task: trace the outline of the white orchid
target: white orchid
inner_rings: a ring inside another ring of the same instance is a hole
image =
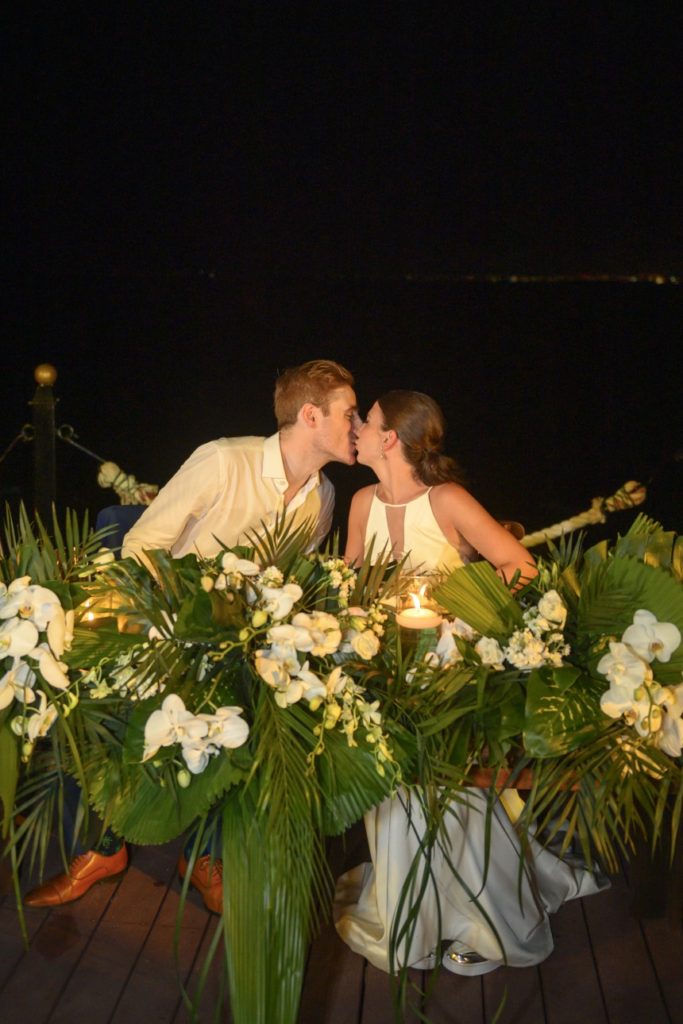
[[[46,629],[51,619],[61,607],[59,599],[53,591],[39,585],[31,585],[26,583],[31,577],[23,577],[14,581],[8,586],[5,603],[0,607],[0,618],[5,619],[12,618],[16,616],[22,619],[29,620],[41,631]]]
[[[224,574],[238,573],[243,576],[257,576],[260,572],[259,566],[251,560],[240,558],[232,552],[225,552],[221,559],[221,568]]]
[[[70,650],[73,640],[74,622],[75,616],[73,610],[66,611],[60,606],[51,619],[47,626],[47,637],[49,646],[56,658],[61,658],[65,651]]]
[[[27,656],[38,662],[39,671],[46,682],[56,689],[65,690],[69,687],[68,666],[64,663],[56,659],[47,644],[39,644],[33,651],[29,652]]]
[[[221,747],[232,749],[242,746],[247,740],[249,733],[249,724],[242,718],[243,708],[236,706],[219,707],[214,714],[198,714],[198,718],[206,722],[208,726],[208,737],[212,744]]]
[[[271,656],[270,651],[262,650],[255,653],[255,664],[256,670],[260,676],[267,684],[276,689],[280,689],[289,684],[290,676],[287,665],[281,660]]]
[[[682,751],[683,743],[683,683],[677,686],[665,688],[667,692],[661,703],[665,709],[662,725],[658,738],[659,749],[673,757],[679,757]]]
[[[265,609],[274,621],[278,621],[284,618],[290,613],[296,602],[300,600],[303,594],[302,588],[298,584],[288,583],[281,587],[261,587],[261,595]]]
[[[268,630],[267,637],[268,642],[276,649],[282,645],[288,645],[301,652],[307,652],[311,651],[314,645],[314,641],[308,629],[296,626],[292,624],[278,624],[273,626]]]
[[[324,656],[336,653],[341,643],[342,635],[338,620],[334,616],[322,611],[314,611],[310,613],[300,612],[293,617],[292,624],[305,629],[310,633],[313,642],[309,652],[315,656]]]
[[[623,643],[627,644],[641,657],[650,663],[655,659],[661,662],[668,662],[671,656],[681,643],[681,633],[674,623],[658,622],[655,615],[647,610],[641,609],[635,612],[632,625],[625,630],[622,639]]]
[[[15,658],[11,667],[0,679],[0,710],[7,708],[14,698],[26,704],[34,703],[35,695],[32,687],[36,680],[35,674],[27,664],[19,658]]]
[[[189,742],[207,735],[209,726],[187,710],[183,701],[178,695],[172,694],[165,698],[160,708],[152,713],[145,724],[143,762],[154,756],[161,747],[170,746],[178,742]]]
[[[0,626],[0,656],[22,657],[30,653],[37,646],[39,639],[39,632],[34,623],[17,617],[13,617],[5,620]]]
[[[657,732],[661,729],[663,722],[663,711],[662,706],[669,698],[669,690],[655,683],[649,686],[644,686],[635,690],[632,708],[624,714],[626,722],[633,725],[639,735],[645,737]]]
[[[206,741],[202,736],[193,740],[188,740],[182,744],[181,750],[182,756],[189,770],[193,774],[199,774],[204,771],[208,764],[212,753],[217,752],[217,748]]]
[[[348,683],[352,682],[351,678],[343,673],[342,666],[336,666],[329,675],[326,682],[326,691],[329,696],[335,696],[339,694],[344,690]]]
[[[38,738],[46,736],[58,715],[57,709],[52,703],[48,703],[46,695],[43,691],[37,691],[39,702],[38,708],[30,708],[26,716],[26,731],[30,742],[34,743]]]
[[[597,665],[598,672],[607,676],[612,686],[623,686],[632,690],[641,685],[652,676],[651,670],[645,661],[631,650],[631,648],[622,642],[610,641],[609,646],[609,653],[601,658]]]

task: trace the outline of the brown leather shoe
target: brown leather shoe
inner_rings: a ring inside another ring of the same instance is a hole
[[[222,885],[223,869],[223,863],[221,859],[213,859],[208,855],[203,855],[196,860],[194,868],[190,876],[190,882],[199,892],[207,909],[216,914],[222,914],[223,908],[223,889]],[[178,865],[178,870],[181,878],[184,879],[187,872],[188,863],[184,855],[181,855]]]
[[[128,853],[124,844],[118,852],[110,856],[105,856],[92,850],[77,856],[70,863],[68,872],[57,875],[42,885],[32,890],[25,896],[23,901],[26,906],[33,907],[53,906],[72,902],[82,897],[96,883],[119,874],[125,870],[128,864]]]

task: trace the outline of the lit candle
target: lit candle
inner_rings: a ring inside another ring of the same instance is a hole
[[[442,616],[432,609],[421,606],[419,596],[415,594],[410,594],[414,607],[407,607],[397,614],[396,620],[399,625],[405,628],[412,629],[425,629],[436,628],[442,623]]]

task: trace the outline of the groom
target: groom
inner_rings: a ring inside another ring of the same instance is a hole
[[[320,470],[330,461],[354,465],[356,432],[360,423],[351,373],[331,360],[314,360],[283,372],[277,379],[273,403],[279,432],[267,438],[257,437],[222,438],[203,445],[194,452],[161,491],[124,539],[122,554],[146,562],[145,551],[163,548],[177,558],[191,551],[210,558],[226,547],[248,542],[247,534],[264,524],[271,527],[283,512],[293,525],[312,521],[316,546],[320,544],[331,527],[335,488]],[[96,882],[119,873],[128,866],[126,844],[107,833],[107,842],[74,858],[67,870],[26,895],[24,901],[27,906],[51,906],[70,902],[83,896]],[[189,881],[199,890],[208,909],[222,912],[222,865],[207,854],[197,859]],[[184,855],[178,865],[182,876],[188,868]]]

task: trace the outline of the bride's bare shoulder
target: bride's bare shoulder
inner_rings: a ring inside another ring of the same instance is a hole
[[[472,497],[466,489],[460,484],[453,482],[446,482],[432,487],[430,494],[431,503],[434,508],[445,509],[454,504],[472,500]]]
[[[356,491],[352,497],[352,504],[361,509],[370,506],[375,490],[375,485],[368,485]]]

